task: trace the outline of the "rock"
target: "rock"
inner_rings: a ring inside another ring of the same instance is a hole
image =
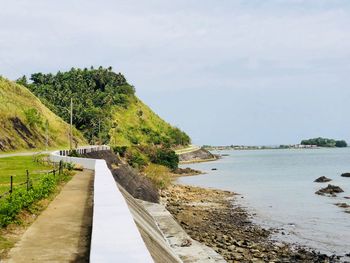
[[[325,195],[327,194],[333,196],[335,196],[336,193],[339,193],[344,192],[343,189],[342,190],[339,186],[335,186],[330,184],[328,186],[319,190],[314,193],[320,195]]]
[[[344,199],[350,199],[350,196],[345,196]]]
[[[335,205],[341,208],[349,208],[350,206],[350,205],[349,205],[346,203],[336,203]]]
[[[350,173],[344,173],[340,175],[343,177],[350,177]]]
[[[331,180],[331,179],[324,176],[322,176],[313,181],[316,182],[322,183],[326,182],[330,182]]]
[[[192,241],[189,239],[184,239],[181,244],[180,246],[183,247],[188,247],[192,245]]]
[[[210,170],[217,170],[217,168],[213,168]]]

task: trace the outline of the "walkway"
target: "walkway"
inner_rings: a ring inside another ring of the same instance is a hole
[[[3,262],[89,262],[89,256],[90,238],[92,219],[92,205],[93,171],[85,170],[76,174],[64,187],[58,195],[26,231],[19,242],[11,250],[9,254],[9,259]]]

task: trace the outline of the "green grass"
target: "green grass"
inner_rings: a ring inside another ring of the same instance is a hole
[[[111,139],[110,141],[111,145],[115,145],[130,146],[134,144],[146,145],[154,142],[158,139],[163,144],[166,139],[170,140],[170,133],[174,128],[155,113],[146,105],[136,97],[131,97],[130,103],[126,109],[122,107],[115,107],[113,114],[113,120],[112,120],[114,128],[110,129],[110,135]]]
[[[6,152],[20,150],[28,150],[35,149],[36,151],[45,149],[46,137],[46,120],[48,123],[49,147],[64,147],[68,145],[69,125],[51,111],[36,97],[26,88],[2,77],[0,77],[0,121],[1,125],[0,134],[0,152]],[[40,124],[31,125],[26,114],[28,111],[34,109],[40,116],[41,120]],[[81,144],[86,144],[86,141],[80,133],[74,129],[74,136],[81,146]],[[15,128],[14,118],[18,124]]]
[[[10,187],[10,176],[13,176],[13,184],[14,188],[21,187],[25,187],[25,185],[21,186],[17,185],[26,182],[26,170],[30,171],[29,172],[30,178],[35,180],[43,176],[43,172],[48,172],[46,171],[52,170],[52,166],[51,166],[34,161],[34,156],[23,156],[19,157],[14,157],[0,158],[0,195],[5,192],[9,191]]]

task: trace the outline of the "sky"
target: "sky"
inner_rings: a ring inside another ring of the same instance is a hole
[[[346,0],[199,0],[151,0],[147,1],[135,0],[122,1],[110,0],[70,0],[50,1],[44,0],[10,1],[0,0],[0,75],[12,79],[38,72],[53,72],[68,70],[72,67],[112,66],[115,71],[123,73],[131,84],[135,86],[138,96],[159,115],[172,124],[178,126],[189,134],[195,144],[228,145],[273,145],[298,143],[301,139],[322,136],[350,141],[350,1]]]

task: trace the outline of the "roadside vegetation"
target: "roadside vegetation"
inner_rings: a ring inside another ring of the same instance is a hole
[[[0,175],[1,188],[0,211],[0,228],[5,227],[12,223],[20,223],[18,220],[17,215],[24,209],[29,211],[35,208],[35,204],[39,201],[48,197],[50,194],[54,193],[58,185],[69,180],[72,174],[68,169],[62,169],[61,171],[49,164],[43,162],[30,156],[25,156],[21,157],[1,158],[0,163],[1,168]],[[12,192],[4,194],[10,190],[9,177],[13,175],[14,181]],[[27,184],[27,182],[26,169],[29,173],[29,179]],[[55,169],[55,173],[48,173],[54,169]]]

